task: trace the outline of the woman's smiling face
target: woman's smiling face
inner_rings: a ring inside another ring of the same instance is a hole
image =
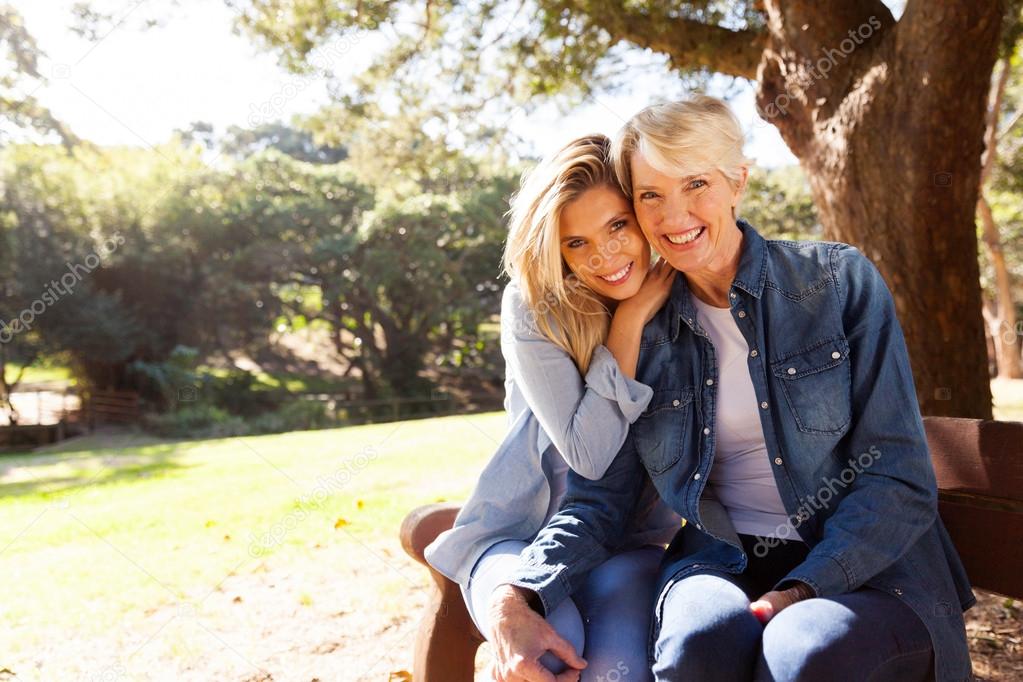
[[[637,151],[631,155],[631,169],[635,214],[647,240],[676,270],[688,273],[698,273],[707,269],[716,269],[733,258],[741,242],[741,234],[736,225],[732,210],[741,196],[746,177],[735,186],[719,171],[684,177],[669,176],[650,165]]]
[[[598,186],[588,189],[564,207],[560,217],[560,246],[563,259],[580,281],[598,294],[613,300],[622,300],[633,296],[639,289],[650,267],[650,248],[639,227],[628,199],[619,191],[612,187]]]

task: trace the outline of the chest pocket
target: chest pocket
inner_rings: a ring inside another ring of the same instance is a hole
[[[801,432],[833,435],[842,433],[849,425],[851,418],[851,375],[848,341],[843,337],[836,337],[784,357],[771,364],[773,376],[777,379],[797,427]]]
[[[661,474],[678,462],[682,455],[687,425],[693,400],[693,390],[689,388],[677,389],[655,390],[647,409],[643,414],[631,427],[637,451],[647,470],[652,474]]]

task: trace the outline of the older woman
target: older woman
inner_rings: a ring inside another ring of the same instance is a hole
[[[648,241],[683,276],[676,279],[668,302],[644,329],[636,378],[652,387],[655,394],[604,477],[594,482],[570,475],[564,505],[525,552],[519,570],[492,596],[493,632],[504,658],[505,680],[554,680],[522,673],[545,632],[537,614],[555,607],[589,570],[617,547],[634,511],[636,494],[650,477],[661,495],[685,520],[663,561],[651,637],[653,671],[657,680],[965,680],[971,671],[961,612],[975,601],[960,561],[936,512],[936,487],[904,341],[889,291],[874,266],[855,248],[839,243],[768,241],[735,214],[749,172],[739,125],[725,104],[708,96],[651,107],[637,114],[618,135],[611,150],[617,173]]]

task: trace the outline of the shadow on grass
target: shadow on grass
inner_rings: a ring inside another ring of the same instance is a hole
[[[190,467],[176,461],[188,451],[177,442],[108,451],[85,451],[46,453],[32,453],[6,456],[0,459],[0,498],[32,496],[57,496],[91,487],[164,476]]]

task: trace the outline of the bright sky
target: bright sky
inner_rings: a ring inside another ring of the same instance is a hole
[[[128,19],[95,45],[69,32],[71,0],[12,0],[47,57],[40,70],[51,80],[36,95],[80,136],[101,144],[156,145],[165,141],[173,130],[198,120],[212,122],[220,133],[231,124],[249,127],[269,111],[286,122],[293,114],[311,112],[329,99],[322,80],[292,76],[279,67],[272,55],[260,52],[252,42],[231,32],[232,13],[221,0],[182,0],[167,25],[143,31],[132,30],[134,12],[144,13],[147,0],[124,0],[117,15]],[[657,92],[657,83],[650,83],[650,90],[639,88],[630,95],[601,97],[564,114],[548,106],[529,116],[514,117],[508,125],[542,153],[585,131],[611,133],[630,115],[649,102],[643,91]],[[732,102],[748,136],[747,152],[759,165],[772,166],[796,163],[774,127],[765,123],[755,114],[752,88],[746,86]],[[370,49],[350,49],[340,59],[356,70],[373,57]]]

